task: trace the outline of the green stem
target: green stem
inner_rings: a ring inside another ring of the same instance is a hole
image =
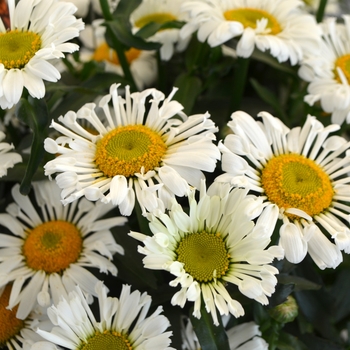
[[[130,67],[125,54],[125,50],[123,45],[119,41],[112,31],[108,25],[105,33],[111,38],[113,44],[113,48],[116,52],[125,77],[129,81],[130,85],[130,89],[132,92],[138,90],[135,83],[133,76],[130,70]],[[109,7],[107,0],[100,0],[101,7],[104,18],[107,22],[110,21],[115,21]]]
[[[236,68],[234,74],[234,78],[232,86],[232,91],[233,93],[229,110],[230,115],[236,111],[240,108],[243,96],[247,81],[247,75],[249,67],[250,58],[246,58],[238,57],[236,63]]]
[[[157,64],[157,68],[158,72],[157,71],[158,77],[158,87],[160,91],[166,91],[166,74],[163,63],[160,56],[160,50],[157,50],[156,53]]]
[[[325,10],[327,4],[327,0],[320,0],[320,2],[316,15],[316,20],[318,23],[322,22]]]

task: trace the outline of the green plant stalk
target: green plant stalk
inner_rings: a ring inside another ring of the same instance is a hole
[[[316,14],[316,20],[318,23],[322,22],[324,15],[325,9],[327,4],[327,0],[321,0]]]
[[[240,108],[243,96],[247,81],[247,75],[249,67],[250,58],[246,58],[238,57],[236,61],[237,65],[234,74],[234,78],[232,86],[233,95],[231,101],[229,108],[229,116]]]
[[[125,77],[130,83],[130,87],[131,93],[138,90],[135,83],[132,73],[131,73],[129,64],[126,57],[123,45],[119,41],[111,30],[107,26],[106,32],[111,37],[113,44],[113,48],[116,52]],[[109,5],[107,0],[100,0],[100,4],[105,21],[112,21],[114,20],[113,16],[110,11]]]

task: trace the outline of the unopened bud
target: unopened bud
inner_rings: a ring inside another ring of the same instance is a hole
[[[298,306],[295,299],[290,295],[289,294],[286,301],[279,305],[271,309],[269,309],[269,313],[271,317],[280,323],[286,323],[291,322],[297,317],[298,313]]]

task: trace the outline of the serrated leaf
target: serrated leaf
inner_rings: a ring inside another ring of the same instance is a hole
[[[201,346],[201,350],[228,350],[230,349],[226,332],[223,326],[220,318],[220,323],[217,327],[213,323],[212,315],[208,313],[205,308],[204,302],[202,300],[201,313],[201,318],[199,319],[195,318],[192,314],[190,318],[192,325]]]

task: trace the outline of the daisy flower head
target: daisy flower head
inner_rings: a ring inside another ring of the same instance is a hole
[[[81,19],[77,20],[73,15],[77,8],[73,4],[56,0],[20,0],[15,6],[15,0],[8,0],[10,23],[9,31],[0,18],[0,105],[2,109],[10,108],[20,100],[23,88],[27,89],[30,95],[35,98],[42,98],[45,94],[44,80],[54,82],[60,79],[60,74],[52,63],[63,57],[65,52],[72,52],[78,49],[78,45],[66,42],[78,36],[84,25]]]
[[[141,4],[133,11],[130,17],[130,20],[133,27],[133,31],[136,32],[151,22],[162,24],[167,22],[176,21],[187,21],[187,15],[180,10],[183,0],[142,0]],[[160,51],[160,56],[162,60],[167,61],[172,57],[174,53],[183,51],[187,46],[189,40],[180,38],[180,29],[174,28],[162,29],[147,39],[147,40],[158,42],[162,44]]]
[[[195,303],[193,315],[197,318],[201,317],[201,301],[203,299],[207,312],[211,314],[215,325],[219,324],[216,308],[222,316],[230,314],[236,317],[242,316],[244,312],[242,305],[231,297],[226,288],[227,283],[235,284],[242,294],[263,304],[268,304],[268,297],[275,291],[277,269],[269,264],[276,258],[283,258],[283,252],[280,247],[275,246],[265,249],[270,242],[271,229],[269,223],[265,221],[265,215],[260,217],[255,227],[253,220],[262,212],[262,201],[254,196],[246,197],[248,190],[236,188],[230,191],[230,185],[215,184],[209,188],[207,194],[203,180],[201,185],[199,202],[195,198],[195,189],[191,190],[188,196],[189,204],[189,214],[174,200],[168,215],[159,211],[148,215],[149,223],[153,236],[149,236],[136,232],[129,233],[132,237],[142,242],[143,246],[138,246],[138,251],[145,256],[143,260],[144,268],[167,271],[176,277],[169,284],[173,287],[181,286],[180,290],[175,293],[171,301],[172,305],[184,306],[187,300]]]
[[[109,124],[104,126],[94,112],[96,105],[91,103],[85,105],[76,113],[71,111],[59,118],[60,124],[53,121],[51,126],[65,136],[55,139],[45,139],[45,148],[49,153],[62,154],[45,164],[45,174],[49,176],[57,172],[56,181],[62,189],[63,204],[67,204],[83,196],[93,201],[100,200],[105,203],[112,203],[119,206],[122,215],[130,215],[135,205],[135,194],[143,213],[159,208],[163,209],[170,205],[171,197],[186,195],[190,185],[198,187],[203,176],[202,170],[211,172],[215,170],[216,162],[220,157],[220,152],[214,142],[215,138],[214,133],[217,129],[207,113],[187,116],[182,112],[183,106],[176,101],[171,101],[176,89],[166,98],[163,93],[155,89],[147,89],[141,92],[130,93],[129,87],[125,87],[125,99],[118,94],[118,85],[113,84],[110,89],[110,93],[100,100],[99,107],[103,109]],[[80,120],[88,120],[99,133],[93,135],[80,126]],[[109,103],[111,100],[113,107],[111,111]]]
[[[350,254],[349,205],[349,188],[350,179],[347,174],[350,170],[349,143],[342,137],[328,134],[339,129],[339,125],[333,124],[325,127],[314,116],[308,116],[304,126],[290,129],[278,119],[266,112],[261,112],[262,123],[255,121],[249,114],[239,111],[232,114],[232,120],[228,124],[232,131],[219,146],[222,152],[222,168],[225,173],[217,177],[216,181],[229,183],[235,186],[247,188],[260,195],[264,202],[265,210],[271,210],[270,223],[275,225],[279,216],[283,223],[279,232],[279,244],[284,248],[286,259],[293,263],[300,263],[308,252],[316,264],[322,269],[338,266],[342,259],[341,249]]]
[[[12,190],[12,195],[15,201],[7,207],[7,213],[0,214],[0,225],[12,232],[12,235],[1,232],[0,267],[0,287],[13,282],[13,286],[9,302],[9,309],[18,305],[17,318],[25,319],[37,302],[42,306],[48,306],[51,299],[55,302],[59,300],[59,296],[64,296],[79,283],[87,295],[95,295],[94,286],[98,279],[84,267],[91,267],[98,268],[102,272],[117,275],[117,267],[111,262],[114,253],[124,254],[123,248],[115,242],[110,230],[112,227],[124,224],[126,220],[124,217],[102,218],[113,207],[109,205],[97,205],[84,199],[64,207],[60,201],[60,191],[55,182],[47,180],[33,183],[35,198],[35,202],[19,193],[19,185],[15,185]]]
[[[130,285],[123,285],[119,298],[113,297],[107,297],[107,289],[100,280],[95,287],[99,305],[99,320],[97,321],[84,296],[79,286],[66,297],[61,298],[60,302],[48,309],[48,315],[55,326],[50,333],[39,328],[37,332],[47,341],[35,343],[30,350],[51,349],[58,349],[57,345],[70,349],[79,349],[83,350],[94,349],[157,350],[175,350],[169,347],[171,332],[166,330],[170,325],[169,321],[162,313],[162,306],[158,307],[151,315],[147,316],[152,301],[150,296],[137,290],[131,292]]]
[[[338,23],[335,17],[326,18],[320,26],[323,32],[321,45],[322,55],[312,55],[305,58],[302,62],[299,72],[300,77],[309,82],[308,89],[308,93],[304,99],[311,106],[320,101],[321,108],[327,113],[331,113],[332,122],[340,125],[345,121],[350,124],[350,71],[349,67],[350,59],[350,15],[343,15],[344,23]]]
[[[253,322],[247,322],[238,325],[231,328],[226,331],[230,348],[230,350],[268,350],[268,345],[264,339],[260,337],[261,333],[258,325]],[[182,342],[182,350],[201,350],[201,347],[192,325],[189,319],[185,317],[181,319],[181,328]]]
[[[94,21],[93,21],[91,25],[87,25],[80,35],[80,39],[84,45],[80,50],[79,55],[81,62],[88,62],[92,60],[99,62],[103,62],[105,65],[105,70],[108,72],[112,72],[123,76],[124,74],[116,52],[109,47],[105,39],[105,34],[106,28],[102,25],[105,20],[99,19]],[[141,90],[150,85],[155,81],[157,74],[157,65],[154,51],[148,51],[131,48],[124,53],[129,64],[131,72],[133,76],[138,89]]]
[[[261,51],[269,51],[272,56],[277,58],[280,63],[289,60],[292,65],[297,64],[302,58],[305,52],[317,50],[320,39],[320,31],[316,24],[314,17],[301,9],[302,2],[298,0],[213,0],[198,1],[184,1],[182,10],[189,14],[190,20],[181,28],[181,35],[184,39],[197,31],[198,40],[202,42],[207,41],[210,46],[215,47],[237,37],[238,41],[236,48],[237,56],[246,58],[251,56],[255,47]]]
[[[40,324],[44,326],[50,323],[45,312],[42,312],[41,308],[34,309],[26,319],[20,319],[16,317],[17,305],[11,309],[8,308],[11,291],[13,287],[12,283],[0,288],[0,349],[6,348],[10,350],[21,349],[29,350],[31,345],[36,342],[43,340],[44,339],[35,332],[37,326]]]
[[[14,147],[13,145],[6,142],[2,142],[5,138],[6,136],[4,132],[0,131],[0,165],[1,163],[0,170],[0,178],[7,175],[7,170],[12,167],[16,164],[22,162],[22,156],[15,152],[11,152],[11,150],[15,148]]]

